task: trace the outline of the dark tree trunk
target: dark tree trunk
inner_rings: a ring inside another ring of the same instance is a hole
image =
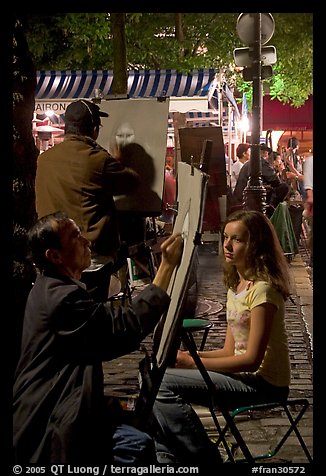
[[[35,275],[33,265],[28,256],[26,231],[36,221],[34,183],[38,150],[35,145],[32,133],[32,121],[35,102],[34,94],[36,82],[36,72],[30,56],[21,20],[16,19],[14,27],[13,49],[13,184],[13,294],[14,298],[11,316],[14,320],[15,338],[13,345],[14,349],[14,360],[13,364],[15,367],[19,353],[23,315],[27,296],[31,288]]]
[[[175,37],[178,42],[180,45],[180,57],[184,57],[185,55],[185,50],[183,44],[184,40],[183,21],[183,14],[181,13],[175,13]]]
[[[112,30],[113,38],[113,71],[112,94],[127,94],[127,81],[128,77],[127,72],[126,46],[125,27],[125,13],[111,13]]]
[[[177,40],[181,43],[184,41],[183,24],[182,19],[182,14],[180,13],[175,13],[175,36]]]

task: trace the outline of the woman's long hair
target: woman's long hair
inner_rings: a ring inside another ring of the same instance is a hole
[[[246,227],[248,231],[248,236],[245,277],[247,280],[258,281],[266,281],[272,284],[282,295],[285,300],[289,297],[291,290],[291,283],[288,263],[285,257],[277,235],[273,226],[269,219],[262,213],[258,211],[237,210],[237,211],[229,215],[224,223],[222,230],[222,241],[226,224],[236,221],[241,221]],[[224,262],[224,283],[229,288],[235,289],[240,280],[236,267],[234,265]]]

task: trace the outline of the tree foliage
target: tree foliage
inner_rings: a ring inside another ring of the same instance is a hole
[[[230,84],[241,92],[250,90],[252,84],[243,82],[241,73],[234,69],[233,49],[242,46],[236,32],[236,24],[239,13],[125,13],[125,32],[128,69],[174,69],[185,72],[195,68],[215,68],[221,71]],[[27,37],[30,50],[33,55],[36,68],[41,70],[88,69],[114,69],[111,13],[54,13],[48,15],[29,14]],[[268,89],[273,98],[299,106],[312,94],[313,38],[313,13],[273,13],[275,24],[275,32],[269,43],[276,47],[277,59],[272,79],[264,81],[264,87]]]

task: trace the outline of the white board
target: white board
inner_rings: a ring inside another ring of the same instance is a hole
[[[169,105],[169,97],[162,101],[153,98],[149,99],[129,99],[101,100],[100,109],[110,114],[108,118],[103,118],[98,139],[98,143],[108,150],[115,158],[121,154],[121,160],[124,164],[133,168],[139,173],[141,180],[140,184],[136,191],[129,195],[115,197],[116,208],[120,211],[137,212],[144,216],[159,216],[162,212],[162,201],[164,181]]]
[[[195,249],[201,236],[203,214],[205,203],[208,175],[204,174],[199,169],[193,168],[188,164],[181,162],[178,165],[178,174],[177,178],[178,192],[177,198],[178,204],[178,213],[174,224],[173,233],[182,232],[184,239],[184,246],[183,253],[180,265],[175,271],[170,282],[168,290],[171,300],[165,320],[160,341],[156,355],[156,362],[158,367],[164,365],[169,356],[170,349],[176,339],[176,334],[179,330],[180,321],[179,317],[186,291],[192,265],[195,254]]]

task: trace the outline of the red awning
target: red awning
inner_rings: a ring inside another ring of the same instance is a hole
[[[288,104],[284,104],[277,100],[271,100],[269,96],[263,96],[263,130],[271,129],[272,130],[289,130],[293,131],[308,130],[313,130],[313,101],[312,96],[305,102],[303,106],[296,108]]]

